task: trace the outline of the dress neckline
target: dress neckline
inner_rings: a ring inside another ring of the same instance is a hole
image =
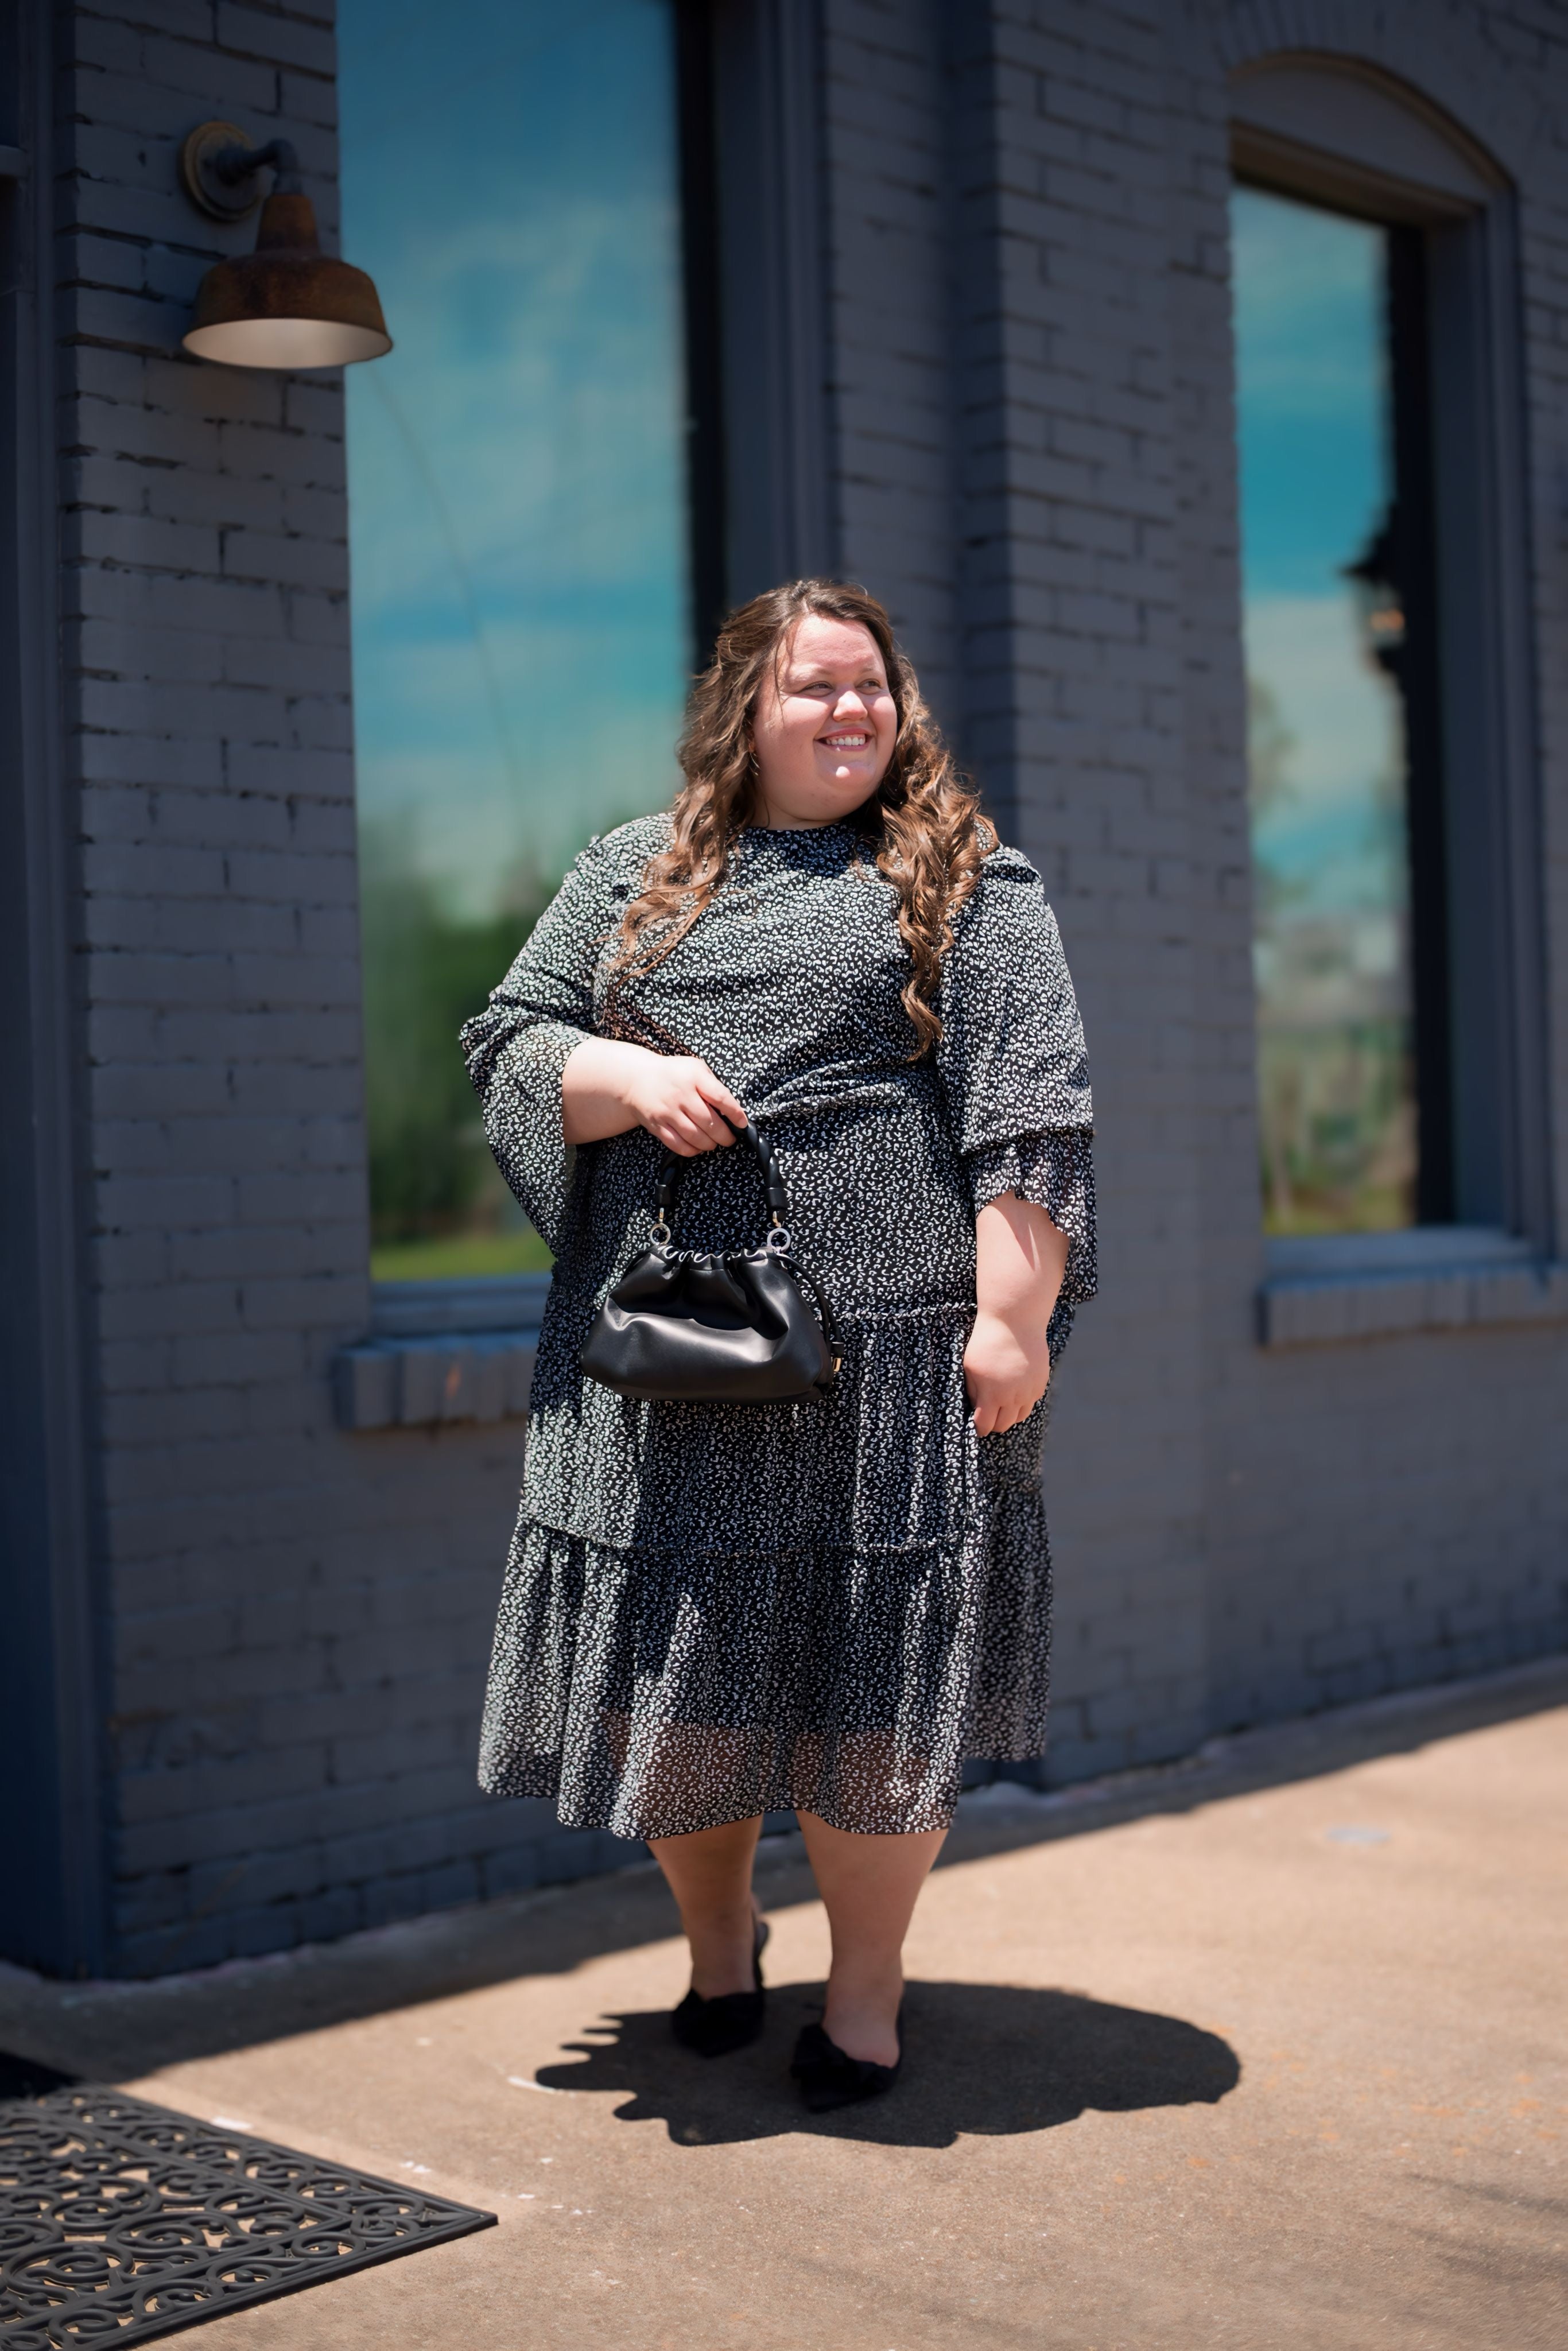
[[[853,830],[845,820],[834,820],[825,825],[778,828],[749,824],[742,828],[741,839],[756,838],[771,841],[811,840],[849,834]]]
[[[860,861],[864,845],[862,837],[849,824],[838,821],[823,827],[784,829],[747,826],[738,835],[737,863],[739,872],[748,872],[756,878],[797,876],[829,881],[841,876]]]

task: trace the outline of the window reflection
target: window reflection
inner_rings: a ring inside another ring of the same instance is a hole
[[[457,1027],[501,975],[568,861],[591,834],[668,799],[689,653],[674,15],[668,0],[590,0],[565,11],[538,0],[339,0],[344,243],[380,287],[396,347],[386,360],[347,376],[355,696],[374,1272],[382,1279],[513,1271],[549,1262],[492,1168],[455,1044]]]
[[[1398,676],[1406,624],[1390,543],[1396,510],[1388,319],[1389,234],[1381,228],[1260,192],[1238,189],[1232,208],[1264,1223],[1274,1235],[1390,1228],[1416,1221],[1417,1180],[1406,731]]]

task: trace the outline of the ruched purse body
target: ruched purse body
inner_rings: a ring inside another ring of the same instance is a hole
[[[837,1374],[841,1349],[832,1311],[813,1277],[793,1258],[786,1188],[769,1144],[749,1120],[743,1133],[759,1165],[772,1222],[765,1242],[751,1250],[712,1253],[676,1249],[672,1229],[684,1160],[667,1154],[660,1171],[653,1246],[638,1256],[611,1292],[589,1332],[580,1359],[584,1374],[622,1395],[639,1399],[730,1403],[781,1403],[827,1390]]]

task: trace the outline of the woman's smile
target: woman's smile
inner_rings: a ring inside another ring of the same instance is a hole
[[[865,768],[868,755],[875,756],[875,737],[867,727],[840,727],[817,737],[819,745],[828,752],[834,764],[836,773],[841,777],[852,775],[857,768]]]

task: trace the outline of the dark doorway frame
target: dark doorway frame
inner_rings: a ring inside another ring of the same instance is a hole
[[[60,585],[55,501],[52,12],[9,0],[0,13],[0,141],[9,152],[0,184],[0,444],[6,481],[0,508],[0,1589],[5,1625],[0,1720],[0,1952],[57,1977],[103,1974],[108,1964],[101,1658],[89,1496],[84,1221],[78,1146],[85,1050],[74,987],[72,908],[77,887],[72,793],[65,773],[60,727]]]

